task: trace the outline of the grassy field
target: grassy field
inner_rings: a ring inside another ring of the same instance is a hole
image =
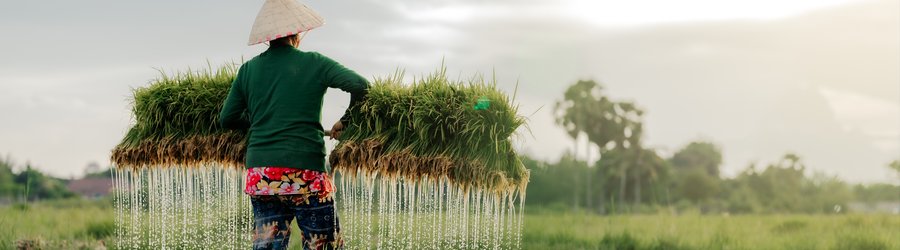
[[[541,212],[527,214],[522,244],[524,249],[874,249],[900,249],[900,216],[894,215],[742,215],[738,216],[706,215],[636,215],[600,216],[584,213],[568,213],[556,214]],[[114,231],[112,211],[107,202],[59,201],[22,206],[18,205],[0,207],[0,249],[11,249],[23,244],[41,246],[45,249],[94,249],[109,242]],[[291,244],[296,246],[296,237]]]
[[[19,204],[10,206],[0,206],[0,249],[13,249],[24,246],[35,246],[39,249],[94,249],[108,244],[114,233],[115,227],[112,209],[110,202],[100,201],[65,200],[63,201],[44,202],[26,205]]]
[[[676,216],[664,215],[642,215],[598,216],[582,214],[528,214],[524,234],[524,245],[528,249],[900,249],[900,216],[892,215],[749,215],[733,216],[687,215]]]

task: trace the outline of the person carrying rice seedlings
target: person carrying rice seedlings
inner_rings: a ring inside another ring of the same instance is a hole
[[[221,111],[219,121],[224,128],[248,131],[246,158],[246,183],[244,192],[251,196],[254,225],[253,249],[284,249],[288,247],[291,223],[295,218],[302,233],[303,249],[329,249],[342,248],[343,244],[333,198],[335,188],[325,166],[324,132],[320,122],[324,95],[327,88],[338,88],[351,94],[350,108],[360,102],[366,96],[369,83],[365,78],[320,53],[302,51],[297,48],[303,36],[310,30],[323,25],[323,18],[311,9],[295,0],[267,0],[260,11],[251,30],[249,45],[268,42],[269,47],[266,51],[246,62],[240,67]],[[331,128],[331,138],[338,138],[349,117],[349,111]]]

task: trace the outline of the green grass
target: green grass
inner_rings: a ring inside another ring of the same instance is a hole
[[[526,215],[525,245],[527,249],[896,249],[900,248],[900,216],[892,215],[740,215],[736,216],[696,215],[638,215],[600,216],[577,213],[550,214],[550,213]]]
[[[602,216],[566,211],[559,213],[530,213],[526,215],[526,227],[523,231],[523,249],[774,249],[835,249],[900,249],[900,215],[741,215],[737,216],[707,215],[634,215]],[[17,243],[26,240],[37,242],[45,249],[90,249],[101,244],[111,245],[111,227],[113,213],[107,202],[66,201],[50,203],[37,203],[26,206],[0,206],[0,249],[14,248]],[[299,234],[292,234],[292,249],[298,249]]]
[[[24,244],[35,246],[41,249],[93,249],[98,246],[103,245],[109,246],[114,233],[114,219],[111,206],[108,201],[87,201],[75,199],[33,203],[27,205],[19,204],[11,206],[0,207],[0,249],[12,249]]]

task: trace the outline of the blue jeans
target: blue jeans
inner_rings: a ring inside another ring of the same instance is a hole
[[[251,196],[251,201],[254,219],[253,249],[287,249],[290,237],[291,222],[296,218],[301,234],[303,249],[340,249],[344,246],[333,201],[331,197],[323,198],[318,197],[314,192],[310,194],[286,195],[267,195]]]

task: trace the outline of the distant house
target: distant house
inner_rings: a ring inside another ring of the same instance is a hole
[[[67,186],[69,190],[75,193],[80,195],[85,198],[98,198],[107,196],[111,191],[113,187],[113,183],[111,178],[87,178],[83,179],[74,180],[70,181]]]

